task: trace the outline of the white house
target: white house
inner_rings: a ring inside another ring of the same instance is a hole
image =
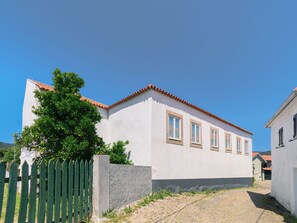
[[[297,139],[297,93],[297,89],[296,87],[289,96],[282,104],[272,117],[267,123],[265,127],[267,128],[271,128],[271,147],[273,162],[272,187],[272,194],[280,203],[294,214],[297,215]]]
[[[161,89],[152,85],[148,86],[109,106],[86,98],[83,100],[88,100],[97,107],[102,117],[101,122],[97,124],[98,133],[108,144],[120,140],[130,140],[127,148],[131,155],[130,157],[135,165],[152,167],[153,188],[168,187],[188,189],[201,186],[212,186],[217,185],[230,187],[252,185],[252,133],[239,127]],[[33,93],[34,90],[54,90],[51,86],[31,80],[27,80],[25,99],[23,110],[23,126],[31,125],[36,117],[32,113],[32,106],[38,105]]]

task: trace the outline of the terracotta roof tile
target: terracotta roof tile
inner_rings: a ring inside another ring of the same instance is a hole
[[[272,159],[271,155],[261,155],[263,158],[264,159],[267,161],[272,161]]]
[[[236,128],[242,131],[252,135],[252,133],[244,129],[225,120],[203,109],[180,98],[166,91],[151,84],[148,85],[148,86],[137,91],[128,96],[113,104],[108,107],[110,108],[114,107],[120,104],[145,92],[149,90],[153,90],[158,92],[169,97],[178,101],[201,112],[216,119],[220,121]]]
[[[83,96],[82,95],[81,100],[83,100],[87,101],[94,105],[98,107],[107,109],[108,107],[108,106],[101,103],[85,97]],[[40,82],[39,82],[32,80],[39,88],[43,90],[54,91],[53,87]]]
[[[252,152],[252,156],[253,158],[260,153],[256,152]]]
[[[169,97],[182,103],[199,111],[222,122],[225,123],[242,131],[252,135],[252,133],[244,129],[225,120],[207,111],[176,96],[162,89],[157,87],[152,84],[149,84],[148,86],[137,91],[113,104],[109,106],[103,104],[87,98],[82,96],[82,100],[86,100],[93,104],[94,105],[102,108],[109,109],[114,107],[141,94],[149,90],[153,90]],[[36,85],[37,84],[40,89],[53,91],[53,87],[50,86],[42,83],[41,82],[33,81]]]

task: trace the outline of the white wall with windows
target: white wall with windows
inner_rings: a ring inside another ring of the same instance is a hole
[[[273,161],[272,186],[272,195],[285,207],[297,216],[297,149],[296,126],[296,121],[294,121],[297,113],[297,98],[295,97],[292,101],[288,102],[284,109],[278,114],[270,124],[265,127],[271,127],[271,149]]]
[[[152,92],[152,167],[154,179],[184,179],[209,178],[252,177],[252,136],[231,126],[194,109],[164,95],[157,92]],[[177,129],[173,126],[178,126],[178,132],[181,137],[179,143],[176,142],[177,138],[173,142],[167,140],[166,133],[170,136],[174,136],[172,131]],[[236,154],[236,139],[241,138],[240,144],[240,148],[246,147],[247,153]],[[225,142],[227,132],[228,142]],[[174,125],[174,121],[180,124]],[[176,119],[171,117],[171,113]]]

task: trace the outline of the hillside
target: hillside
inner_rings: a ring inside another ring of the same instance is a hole
[[[14,146],[14,144],[8,143],[0,142],[0,149],[10,148]]]

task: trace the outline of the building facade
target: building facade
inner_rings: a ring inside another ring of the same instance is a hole
[[[273,162],[272,187],[272,191],[271,193],[283,206],[289,210],[294,214],[297,215],[297,139],[297,93],[297,89],[294,89],[293,91],[267,123],[265,127],[271,129],[271,147]]]
[[[101,122],[97,124],[97,133],[107,144],[120,140],[129,140],[128,150],[132,161],[135,165],[152,167],[152,181],[154,189],[168,187],[189,189],[194,187],[219,185],[238,186],[252,185],[252,134],[245,130],[171,94],[152,85],[150,85],[109,106],[87,99],[97,107],[102,117]],[[28,79],[23,113],[23,126],[32,124],[35,118],[32,114],[32,106],[38,103],[31,92],[35,89],[44,90],[53,90],[50,86]]]
[[[263,155],[257,152],[253,152],[253,175],[255,180],[271,180],[272,172],[272,160],[271,155]]]

